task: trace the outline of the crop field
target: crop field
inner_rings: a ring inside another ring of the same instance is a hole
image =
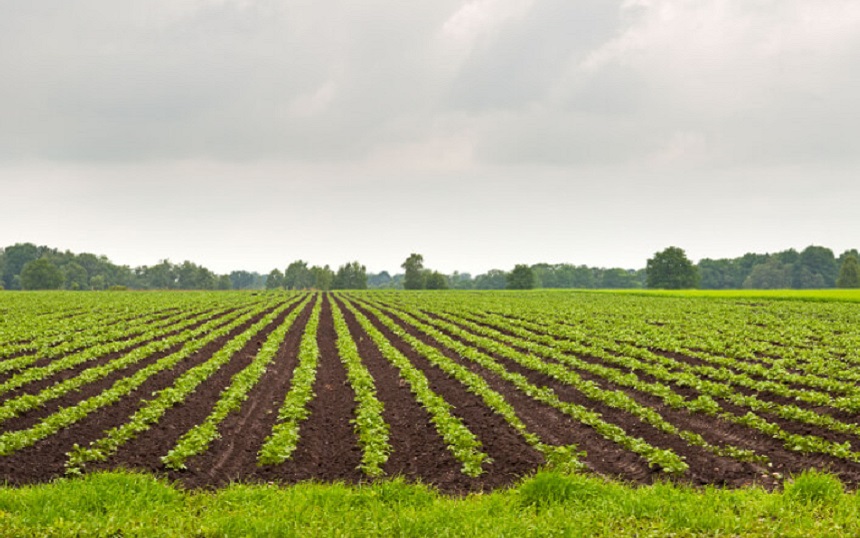
[[[194,487],[218,487],[234,481],[292,483],[309,479],[355,483],[399,476],[453,492],[486,491],[511,484],[543,467],[584,471],[641,485],[667,479],[698,485],[773,487],[809,468],[827,470],[853,489],[860,483],[860,307],[851,300],[773,300],[767,297],[658,295],[570,292],[375,292],[0,293],[0,478],[10,484],[28,484],[105,469],[143,469]]]

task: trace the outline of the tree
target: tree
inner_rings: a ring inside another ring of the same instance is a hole
[[[277,269],[273,269],[268,275],[266,279],[265,288],[269,290],[281,288],[283,287],[283,273]]]
[[[372,289],[385,289],[393,287],[393,280],[390,274],[386,271],[382,271],[377,274],[372,274],[368,275],[368,287]]]
[[[326,291],[331,289],[335,276],[334,270],[333,272],[327,264],[324,267],[314,266],[309,269],[313,280],[313,288]]]
[[[401,266],[405,270],[404,289],[424,289],[423,255],[412,253],[404,262]]]
[[[425,289],[436,290],[445,289],[449,289],[449,283],[447,277],[443,274],[437,271],[430,271],[428,270],[424,272],[424,285]]]
[[[506,289],[507,274],[505,271],[497,269],[493,269],[484,274],[478,275],[474,281],[474,289],[484,290],[491,289]]]
[[[20,275],[25,265],[40,258],[41,254],[45,247],[38,247],[31,243],[20,243],[5,248],[4,253],[4,263],[2,276],[2,280],[5,288],[11,290],[20,289],[20,280],[15,277]]]
[[[698,266],[700,277],[700,286],[704,289],[731,289],[736,287],[737,283],[736,275],[738,271],[738,267],[734,260],[726,259],[710,259],[707,258],[700,260]]]
[[[314,283],[313,275],[308,267],[307,262],[301,260],[297,260],[288,266],[284,273],[284,288],[296,290],[312,288]]]
[[[605,289],[631,289],[640,288],[641,284],[637,280],[635,271],[632,271],[621,268],[612,268],[600,270],[600,283],[599,287]]]
[[[26,264],[21,271],[20,278],[21,287],[26,290],[49,290],[58,289],[62,287],[64,280],[63,272],[54,264],[45,258],[40,258]]]
[[[258,274],[245,271],[234,271],[229,274],[232,289],[251,289],[255,288]]]
[[[646,279],[647,287],[654,289],[686,289],[698,287],[699,277],[697,269],[687,257],[683,249],[676,247],[668,247],[664,251],[655,253],[654,257],[648,260],[646,268],[647,274]]]
[[[332,289],[367,289],[367,278],[366,267],[355,261],[339,267],[332,284]]]
[[[90,288],[88,272],[83,266],[74,261],[67,264],[63,269],[66,289],[75,290],[85,290]]]
[[[536,285],[536,278],[534,272],[528,265],[518,263],[507,277],[506,286],[507,289],[515,289],[519,290],[526,289],[533,289]]]
[[[833,288],[838,274],[839,268],[832,250],[818,246],[809,246],[801,252],[797,261],[793,264],[792,287],[800,289]]]
[[[852,255],[845,256],[840,269],[839,276],[836,282],[836,286],[839,288],[860,288],[860,261],[856,255]]]
[[[769,260],[766,263],[755,265],[749,275],[744,282],[743,287],[749,289],[785,289],[790,287],[791,283],[792,264],[782,263],[778,257],[774,256]]]

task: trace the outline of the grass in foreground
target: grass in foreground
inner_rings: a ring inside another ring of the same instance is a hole
[[[592,477],[543,471],[512,489],[462,498],[445,497],[426,487],[395,480],[360,487],[306,483],[289,487],[235,485],[216,492],[186,492],[141,473],[100,473],[40,486],[0,488],[0,536],[28,536],[113,535],[134,536],[497,536],[725,536],[860,536],[860,495],[843,492],[842,484],[832,476],[811,471],[786,484],[785,492],[769,493],[757,488],[740,490],[694,489],[668,484],[634,488]]]

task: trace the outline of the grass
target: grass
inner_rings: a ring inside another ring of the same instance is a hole
[[[390,480],[362,486],[304,483],[287,487],[236,484],[218,491],[186,491],[142,473],[98,473],[45,485],[0,488],[0,535],[11,536],[387,536],[802,536],[860,536],[860,495],[844,492],[841,482],[829,475],[811,470],[787,483],[784,492],[769,493],[761,489],[722,490],[715,488],[697,489],[666,483],[636,488],[590,476],[543,471],[511,489],[460,498],[446,497],[425,486]]]

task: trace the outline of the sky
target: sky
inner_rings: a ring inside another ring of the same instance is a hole
[[[75,252],[92,252],[131,266],[190,260],[220,273],[241,269],[266,273],[298,259],[334,267],[356,259],[373,271],[396,272],[409,253],[420,253],[431,269],[476,273],[541,262],[641,269],[652,254],[669,246],[683,247],[692,261],[821,245],[840,252],[860,246],[860,2],[851,0],[435,0],[431,2],[301,0],[30,0],[0,3],[0,246],[29,242]]]

